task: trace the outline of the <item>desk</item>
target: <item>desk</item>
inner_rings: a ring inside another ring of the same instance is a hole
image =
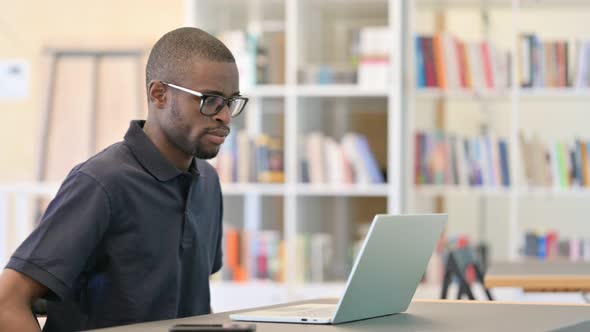
[[[485,275],[485,285],[487,288],[502,287],[517,287],[527,291],[576,292],[586,292],[590,291],[590,264],[586,263],[581,263],[561,261],[524,261],[520,262],[498,263],[491,265]]]
[[[571,325],[584,321],[590,320],[590,305],[551,305],[491,302],[438,300],[414,300],[410,306],[407,312],[399,314],[331,326],[327,325],[316,325],[257,323],[257,332],[266,332],[275,331],[286,332],[337,331],[351,332],[364,331],[503,331],[546,331]],[[226,312],[216,314],[148,323],[137,324],[114,328],[94,330],[104,332],[166,332],[171,325],[179,323],[221,323],[230,321]],[[337,300],[315,300],[296,303],[335,303]]]

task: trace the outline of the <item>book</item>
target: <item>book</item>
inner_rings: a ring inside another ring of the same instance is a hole
[[[487,186],[492,187],[509,186],[511,182],[509,163],[509,149],[506,139],[498,137],[492,134],[484,136],[472,137],[463,137],[438,131],[416,132],[414,136],[415,145],[414,158],[415,184],[475,186]]]
[[[436,88],[453,90],[470,89],[477,91],[506,88],[510,85],[510,52],[501,51],[492,43],[487,40],[467,43],[448,33],[443,32],[432,35],[417,35],[415,39],[416,69],[416,87],[421,88]],[[520,56],[521,62],[524,57]]]
[[[416,58],[415,62],[416,66],[416,83],[418,88],[423,88],[427,86],[425,64],[423,46],[423,37],[419,36],[415,36],[415,48]]]

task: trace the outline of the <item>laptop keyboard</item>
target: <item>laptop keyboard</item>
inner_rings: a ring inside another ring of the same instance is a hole
[[[273,314],[277,316],[296,317],[332,317],[336,309],[336,305],[310,304],[306,305],[299,305],[274,308],[268,311],[275,313]]]
[[[329,317],[333,316],[335,308],[333,307],[329,307],[327,308],[323,308],[313,309],[305,311],[302,311],[297,314],[298,315],[305,317]]]

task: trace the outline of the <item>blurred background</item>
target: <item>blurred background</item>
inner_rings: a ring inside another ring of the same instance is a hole
[[[581,0],[247,0],[104,1],[89,3],[65,0],[47,2],[3,0],[0,17],[0,107],[2,111],[0,151],[0,260],[3,264],[38,221],[41,213],[71,168],[111,144],[121,140],[131,119],[146,118],[145,63],[150,48],[162,34],[181,26],[197,26],[219,37],[236,55],[242,93],[251,98],[247,111],[232,123],[233,131],[213,164],[221,175],[225,204],[224,269],[212,278],[214,310],[219,311],[321,296],[337,296],[343,288],[358,248],[375,213],[449,213],[449,223],[415,296],[438,299],[449,251],[469,247],[484,272],[489,264],[506,261],[583,262],[590,260],[590,195],[589,124],[590,78],[590,36],[584,27],[590,19],[590,2]],[[583,302],[579,294],[545,294],[535,297],[516,289],[493,290],[497,298]]]

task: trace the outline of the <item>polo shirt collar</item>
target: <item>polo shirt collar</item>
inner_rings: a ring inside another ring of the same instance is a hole
[[[189,172],[184,172],[177,168],[163,156],[151,140],[147,136],[143,130],[145,120],[131,120],[129,129],[124,137],[125,144],[129,146],[133,154],[145,169],[153,176],[162,182],[170,180],[182,174],[196,175],[199,173],[196,160],[197,159],[193,159],[189,168]]]

